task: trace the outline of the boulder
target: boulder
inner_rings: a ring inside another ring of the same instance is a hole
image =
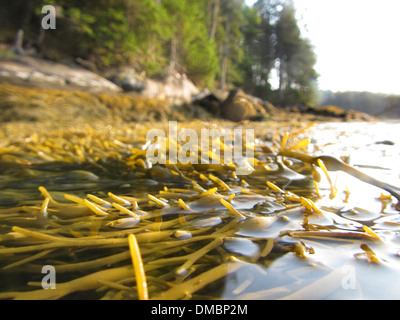
[[[340,118],[345,118],[346,116],[346,112],[343,108],[336,106],[329,105],[325,106],[318,106],[310,107],[306,109],[306,113],[309,113],[321,116],[335,117]]]
[[[245,93],[240,89],[235,89],[228,92],[218,90],[211,93],[207,90],[203,90],[200,94],[196,95],[193,100],[193,105],[198,105],[215,116],[224,118],[225,119],[237,122],[245,120],[251,120],[255,121],[264,119],[272,114],[277,112],[277,109],[269,102]]]
[[[132,78],[128,77],[124,77],[121,81],[121,83],[120,85],[125,92],[132,92],[130,91],[136,92],[140,92],[144,90],[144,86],[142,81]]]
[[[214,93],[210,93],[212,94],[202,95],[196,96],[194,100],[193,99],[193,104],[196,105],[201,106],[201,107],[215,116],[219,117],[220,116],[220,112],[221,104],[222,103],[221,99],[217,97]]]
[[[250,101],[256,109],[257,111],[261,115],[274,114],[272,113],[278,112],[278,110],[273,104],[268,101],[265,101],[260,98],[256,97],[251,95],[245,94],[246,99]]]
[[[84,89],[90,92],[105,92],[103,91],[118,92],[122,90],[117,85],[95,73],[82,68],[71,67],[64,64],[52,62],[25,56],[12,59],[2,59],[0,66],[0,80],[5,79],[8,83],[15,84],[25,83],[26,86],[37,87],[48,87],[62,89]]]
[[[107,79],[108,79],[123,89],[124,92],[140,92],[144,90],[145,72],[138,73],[134,67],[129,66],[125,66],[115,69],[111,69],[107,71],[105,75]]]
[[[231,121],[238,122],[251,119],[261,115],[266,111],[258,104],[253,104],[248,98],[244,92],[240,89],[232,89],[229,94],[225,101],[221,104],[221,116],[226,119]]]
[[[140,92],[144,97],[151,98],[163,99],[168,101],[169,103],[177,105],[185,103],[191,103],[193,95],[199,94],[199,89],[189,80],[185,74],[181,75],[181,74],[176,73],[174,74],[170,74],[162,80],[146,79],[143,83],[144,89]]]
[[[379,119],[377,118],[364,112],[353,110],[348,110],[346,113],[346,118],[345,116],[346,121],[375,121]]]
[[[326,106],[320,106],[310,107],[305,110],[305,112],[319,116],[337,118],[346,121],[373,121],[377,119],[375,117],[363,112],[354,110],[346,110],[341,107],[330,105]]]

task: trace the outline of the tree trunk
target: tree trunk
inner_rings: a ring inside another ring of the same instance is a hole
[[[13,44],[12,51],[19,55],[23,55],[24,54],[23,45],[23,39],[24,31],[21,29],[19,29],[16,34],[14,45]]]
[[[227,67],[228,62],[229,48],[228,49],[229,43],[229,42],[230,22],[228,18],[226,21],[225,32],[225,39],[223,49],[223,54],[221,70],[221,75],[220,88],[221,90],[225,90],[226,85],[227,73],[228,65]]]
[[[218,18],[218,16],[220,5],[220,0],[215,0],[214,8],[213,13],[212,23],[210,33],[210,39],[214,39],[215,37],[216,30]]]
[[[27,0],[24,7],[24,11],[22,20],[20,26],[17,31],[15,38],[15,42],[13,46],[12,50],[21,56],[24,52],[23,47],[23,42],[24,34],[28,27],[32,14],[32,0]]]
[[[210,33],[212,21],[212,2],[213,2],[212,0],[208,0],[207,5],[207,19],[206,24],[207,22],[207,28],[209,31]]]
[[[279,80],[278,95],[280,100],[284,99],[283,98],[284,92],[286,88],[285,79],[285,61],[284,63],[283,59],[279,59]]]
[[[41,51],[45,36],[45,31],[42,27],[41,29],[40,27],[39,32],[36,44],[39,51],[39,52]]]
[[[24,8],[23,20],[22,18],[20,29],[21,29],[25,32],[28,26],[31,19],[33,9],[32,0],[27,0]]]
[[[177,69],[177,40],[175,35],[171,40],[170,45],[171,45],[170,58],[170,62],[169,66],[170,72],[175,72]]]

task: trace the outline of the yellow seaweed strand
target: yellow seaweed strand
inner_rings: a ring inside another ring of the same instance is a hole
[[[133,270],[129,267],[120,267],[116,268],[103,270],[66,282],[58,284],[56,288],[51,290],[46,289],[42,289],[24,292],[8,292],[4,294],[0,294],[0,298],[12,298],[16,300],[54,300],[59,299],[71,293],[96,289],[103,285],[98,280],[114,281],[115,282],[128,277]]]
[[[134,201],[132,205],[132,210],[139,210],[140,209],[138,205],[137,201]]]
[[[54,251],[52,250],[44,250],[34,255],[30,255],[26,258],[19,260],[11,264],[7,265],[3,267],[4,270],[16,267],[33,261],[41,258]]]
[[[240,268],[243,264],[239,262],[227,262],[229,263],[224,263],[193,278],[171,288],[161,293],[157,296],[156,296],[151,299],[158,300],[175,300],[184,298],[186,296],[190,295],[199,290],[221,278],[229,274],[234,272]]]
[[[112,203],[112,206],[124,213],[128,215],[132,216],[136,218],[140,218],[141,217],[132,211],[123,206],[116,203]]]
[[[285,193],[285,191],[284,191],[280,188],[271,182],[269,181],[266,182],[266,183],[268,187],[269,187],[275,191],[276,192],[281,193]]]
[[[322,160],[321,159],[317,159],[317,162],[319,166],[323,171],[328,180],[330,187],[331,191],[330,198],[332,199],[336,197],[336,193],[337,193],[335,188],[333,184],[327,169]]]
[[[217,187],[213,187],[215,188],[212,188],[198,195],[198,197],[202,197],[214,194],[218,190]]]
[[[50,235],[45,234],[37,231],[34,231],[23,228],[17,226],[13,226],[12,229],[13,232],[16,232],[22,234],[27,237],[31,237],[35,239],[47,241],[70,241],[70,239],[63,237],[58,237]]]
[[[107,201],[97,197],[91,194],[87,194],[87,197],[91,200],[100,205],[107,208],[111,208],[112,207],[111,203]]]
[[[217,177],[211,174],[209,174],[209,178],[214,182],[218,184],[219,186],[225,190],[230,190],[230,188],[227,184]]]
[[[181,225],[185,225],[187,222],[183,214],[180,213],[179,216],[179,222]]]
[[[310,129],[316,125],[316,123],[311,123],[311,124],[297,131],[291,133],[293,134],[290,135],[294,136],[297,136],[301,134]]]
[[[189,207],[182,199],[178,199],[179,204],[181,208],[187,211],[193,211],[193,210],[189,208]]]
[[[312,200],[307,198],[301,197],[300,199],[301,205],[305,207],[307,210],[312,211],[319,213],[323,213],[315,204]]]
[[[349,202],[350,192],[349,188],[348,187],[346,183],[345,188],[345,199],[343,201],[344,203],[348,203]]]
[[[306,147],[310,144],[310,140],[306,138],[307,139],[304,139],[300,141],[295,145],[289,148],[289,150],[300,149],[302,149]]]
[[[84,199],[81,198],[71,194],[64,194],[64,198],[71,201],[76,203],[81,204],[83,205],[84,203]]]
[[[282,140],[281,146],[281,150],[282,152],[285,148],[289,134],[288,132],[285,132],[284,136]]]
[[[318,182],[315,180],[313,180],[314,185],[317,197],[320,198],[321,198],[320,190],[319,189]]]
[[[199,177],[200,179],[206,182],[210,181],[209,180],[204,174],[200,174]]]
[[[186,274],[191,266],[199,259],[210,251],[217,247],[218,246],[222,243],[223,239],[222,237],[216,239],[207,245],[191,254],[187,256],[188,258],[185,263],[176,270],[176,274],[181,276]]]
[[[50,199],[49,198],[45,198],[45,199],[42,204],[40,211],[40,213],[39,217],[42,218],[46,218],[48,216],[48,212],[47,211]]]
[[[131,206],[131,203],[129,201],[117,196],[114,194],[110,192],[108,192],[109,197],[116,201],[117,202],[123,205],[127,206]]]
[[[162,207],[168,206],[168,203],[165,202],[159,199],[154,196],[153,196],[150,194],[148,194],[147,197],[152,201],[159,205],[164,206]]]
[[[129,247],[133,266],[135,274],[138,296],[140,300],[149,300],[147,283],[145,273],[142,259],[138,243],[136,238],[133,234],[129,234],[128,239]]]
[[[86,199],[84,199],[83,204],[86,206],[96,214],[102,216],[107,216],[108,214],[108,213],[104,211],[95,204],[91,202]]]
[[[53,199],[53,198],[45,187],[41,186],[38,188],[39,190],[42,194],[44,198],[49,198],[49,202],[55,205],[61,206],[63,204],[61,204]]]
[[[365,232],[367,234],[377,239],[378,240],[382,240],[372,229],[365,225],[363,225],[363,229]]]
[[[220,199],[221,204],[225,206],[232,214],[239,218],[244,219],[245,219],[245,216],[233,207],[230,203],[223,199]]]

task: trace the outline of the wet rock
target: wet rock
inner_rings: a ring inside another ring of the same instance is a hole
[[[108,79],[120,87],[126,92],[140,92],[144,90],[144,83],[145,79],[144,72],[139,73],[132,67],[120,67],[122,68],[112,69],[108,70],[105,74],[106,78]]]
[[[144,71],[140,72],[136,71],[134,67],[123,67],[118,69],[108,71],[106,77],[122,88],[126,92],[131,92],[140,94],[142,97],[167,101],[170,105],[179,105],[192,102],[192,96],[199,94],[199,90],[186,75],[171,71],[168,71],[166,75],[157,79],[147,78]]]
[[[2,59],[0,66],[0,79],[6,79],[8,83],[18,83],[18,81],[22,81],[31,86],[35,87],[49,86],[53,88],[65,89],[74,88],[72,89],[84,88],[88,91],[93,92],[101,92],[105,91],[116,92],[122,91],[118,86],[97,74],[85,69],[78,67],[72,67],[67,65],[34,58],[26,56],[19,56],[21,57],[10,59]]]
[[[390,145],[394,145],[396,144],[392,141],[388,140],[384,140],[382,141],[378,141],[374,143],[377,144]]]
[[[196,105],[201,106],[202,108],[216,116],[220,116],[220,110],[222,102],[214,93],[212,93],[202,97],[195,97],[193,104]]]
[[[135,92],[140,92],[144,89],[144,85],[143,84],[140,80],[134,79],[127,77],[126,77],[122,79],[121,84],[122,89],[126,92],[134,91]]]
[[[256,121],[263,120],[270,115],[277,112],[277,109],[270,103],[259,98],[246,94],[240,89],[235,89],[228,92],[217,91],[210,93],[207,90],[194,97],[193,104],[201,107],[215,116],[225,118],[225,119],[238,122],[238,121],[249,120]]]
[[[246,99],[248,99],[253,105],[257,111],[260,115],[272,114],[280,111],[273,105],[273,104],[268,101],[262,100],[262,99],[251,95],[245,94]]]
[[[377,119],[375,117],[363,112],[354,110],[346,110],[343,108],[336,106],[328,105],[326,106],[319,106],[309,107],[304,110],[305,113],[312,114],[317,116],[337,118],[346,121],[372,121]]]
[[[332,117],[345,118],[346,116],[346,112],[343,108],[336,106],[328,105],[330,106],[319,106],[309,107],[304,111],[307,113],[315,114],[316,115]]]
[[[143,84],[144,87],[141,93],[144,97],[148,98],[152,98],[163,99],[169,102],[169,103],[179,105],[177,104],[190,103],[192,100],[192,96],[199,93],[199,89],[187,78],[185,74],[171,73],[162,80],[146,79]]]
[[[240,89],[231,90],[227,98],[221,105],[221,116],[226,119],[231,121],[238,122],[245,120],[249,120],[253,118],[261,115],[266,112],[258,105],[253,104],[247,97],[245,93]]]
[[[75,60],[76,63],[85,69],[90,70],[90,71],[95,72],[97,71],[97,67],[96,67],[95,63],[92,62],[78,57]],[[74,65],[71,66],[74,67]]]
[[[372,121],[377,120],[377,118],[373,116],[366,113],[354,110],[348,110],[346,113],[346,117],[345,117],[347,121]]]

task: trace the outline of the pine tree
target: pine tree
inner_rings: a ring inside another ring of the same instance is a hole
[[[270,76],[274,61],[273,27],[270,21],[270,15],[262,12],[260,9],[255,6],[251,8],[245,8],[245,23],[242,29],[244,37],[244,58],[241,64],[241,68],[244,74],[241,85],[248,92],[262,98],[270,98],[271,93]]]
[[[218,69],[216,52],[214,41],[210,39],[207,27],[207,18],[206,16],[207,0],[184,0],[180,1],[170,0],[163,0],[163,4],[168,14],[172,28],[172,36],[170,42],[170,63],[176,71],[188,73],[192,80],[201,85],[207,85],[211,86]]]
[[[221,13],[217,30],[216,40],[220,66],[219,85],[220,89],[225,89],[228,84],[237,83],[242,77],[241,71],[239,67],[243,57],[243,37],[242,28],[244,21],[244,0],[221,0]]]
[[[301,34],[295,16],[295,10],[292,3],[284,5],[282,10],[280,11],[279,18],[275,25],[276,43],[275,57],[279,73],[279,85],[278,92],[279,102],[284,105],[297,103],[306,104],[310,104],[313,99],[313,95],[315,91],[314,85],[317,75],[314,69],[316,58],[308,41],[301,38]]]

